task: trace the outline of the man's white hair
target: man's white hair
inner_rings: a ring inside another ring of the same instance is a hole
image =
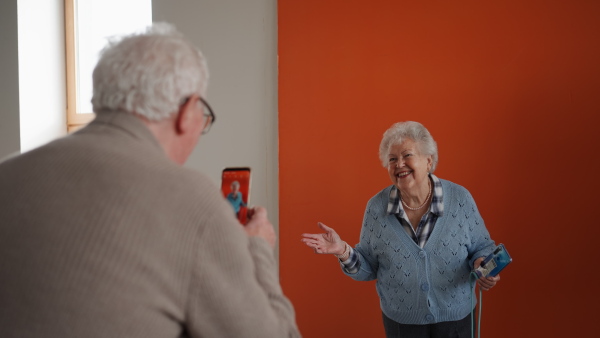
[[[152,121],[163,120],[175,113],[183,100],[193,94],[205,96],[208,80],[208,71],[205,59],[201,52],[183,37],[174,26],[164,23],[155,23],[142,33],[129,35],[109,42],[102,52],[93,74],[93,94],[92,103],[94,112],[101,114],[104,110],[119,110],[143,116]]]
[[[422,155],[432,155],[432,166],[429,172],[433,173],[437,167],[438,161],[438,149],[435,141],[427,129],[420,123],[412,121],[394,123],[384,134],[379,149],[379,156],[383,166],[387,167],[387,159],[390,149],[393,145],[400,144],[406,139],[410,139],[416,142],[419,147]]]

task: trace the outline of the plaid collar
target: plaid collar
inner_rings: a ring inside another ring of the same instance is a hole
[[[443,216],[444,207],[443,202],[443,194],[441,180],[432,174],[428,174],[433,184],[433,191],[432,202],[429,211],[435,214],[439,217]],[[401,218],[404,214],[404,210],[400,201],[400,195],[398,192],[398,188],[394,185],[391,189],[389,195],[388,203],[387,214],[396,214]]]

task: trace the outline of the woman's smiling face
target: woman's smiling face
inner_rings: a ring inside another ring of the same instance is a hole
[[[410,194],[414,194],[419,192],[419,188],[427,185],[428,173],[432,164],[432,156],[421,154],[420,148],[418,143],[411,139],[405,139],[402,143],[392,145],[389,150],[387,167],[390,178],[396,187],[401,191]]]

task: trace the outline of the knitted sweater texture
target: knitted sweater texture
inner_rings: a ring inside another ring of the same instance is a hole
[[[391,186],[384,189],[376,195],[368,202],[364,217],[359,243],[356,247],[360,262],[360,270],[354,274],[345,273],[353,279],[363,281],[377,279],[376,285],[382,311],[391,319],[404,324],[429,324],[439,322],[460,320],[468,315],[471,310],[471,300],[470,273],[475,259],[486,256],[492,252],[495,246],[492,241],[470,193],[463,187],[442,179],[444,214],[437,219],[434,229],[424,247],[420,248],[405,231],[395,216],[387,214],[388,199]]]
[[[202,174],[171,162],[150,132],[136,116],[118,112],[102,112],[89,126],[74,134],[0,163],[0,337],[144,337],[299,337],[292,306],[281,290],[272,248],[263,239],[247,237],[215,184]]]

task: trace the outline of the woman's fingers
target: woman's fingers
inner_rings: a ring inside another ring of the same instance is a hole
[[[325,231],[329,233],[333,231],[334,233],[335,231],[333,229],[320,222],[318,222],[318,226]]]
[[[331,245],[336,242],[337,235],[333,229],[318,221],[318,226],[327,233],[316,234],[304,233],[301,240],[304,244],[313,249],[315,253],[322,254],[326,254],[331,253]]]
[[[315,253],[320,254],[325,253],[323,245],[317,241],[312,240],[302,239],[302,242],[313,250]]]
[[[330,253],[330,243],[323,239],[322,235],[310,236],[306,236],[302,235],[305,237],[300,240],[305,244],[312,249],[313,249],[315,253],[322,254],[326,254]]]
[[[498,281],[500,280],[500,275],[493,277],[483,277],[479,279],[478,278],[478,283],[481,288],[486,291],[490,289],[495,286]]]
[[[314,246],[319,244],[319,241],[316,239],[307,238],[303,238],[301,241],[310,246]]]
[[[328,248],[328,244],[320,238],[310,239],[312,238],[304,238],[300,240],[308,246],[314,249],[319,248],[322,250],[324,250]]]
[[[302,234],[303,239],[304,238],[317,240],[318,239],[321,237],[321,234],[312,234],[304,233],[306,234]]]

